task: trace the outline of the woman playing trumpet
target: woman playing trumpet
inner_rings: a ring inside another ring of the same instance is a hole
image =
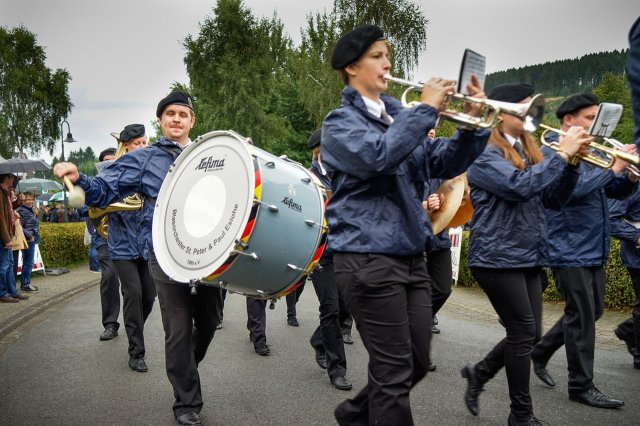
[[[533,138],[524,133],[523,119],[501,113],[501,123],[493,129],[486,150],[467,171],[474,211],[471,223],[468,263],[472,274],[485,292],[506,329],[506,338],[499,342],[484,359],[474,365],[468,365],[462,369],[462,375],[468,382],[465,398],[466,406],[474,416],[479,412],[478,397],[485,384],[504,366],[506,371],[512,408],[508,420],[508,425],[538,425],[538,420],[534,416],[529,388],[530,356],[535,341],[540,338],[542,301],[540,278],[541,266],[546,264],[546,223],[544,207],[558,208],[568,199],[578,178],[577,168],[568,164],[568,160],[578,152],[582,146],[592,140],[581,128],[573,127],[561,141],[559,150],[544,158]],[[489,94],[490,99],[508,102],[526,103],[531,99],[532,87],[525,84],[506,84],[494,88]]]

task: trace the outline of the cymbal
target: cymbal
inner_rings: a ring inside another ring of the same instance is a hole
[[[473,212],[469,196],[469,189],[465,173],[446,181],[435,191],[441,197],[441,205],[440,209],[429,213],[430,220],[434,235],[439,233],[446,228],[463,225],[470,220]]]

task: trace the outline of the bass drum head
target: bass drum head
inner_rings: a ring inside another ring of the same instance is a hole
[[[165,273],[172,279],[179,282],[202,279],[213,272],[224,263],[234,249],[247,223],[254,197],[255,179],[254,163],[246,143],[242,137],[232,132],[224,131],[214,131],[201,136],[182,152],[170,169],[164,180],[157,198],[153,221],[152,232],[154,251],[159,264]]]

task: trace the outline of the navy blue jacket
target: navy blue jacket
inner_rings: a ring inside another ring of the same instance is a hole
[[[558,209],[566,201],[578,178],[577,170],[558,155],[552,152],[547,154],[542,162],[532,165],[528,165],[523,172],[505,159],[502,150],[491,143],[466,173],[471,191],[471,199],[474,210],[470,226],[468,265],[472,267],[495,268],[514,268],[544,266],[547,261],[547,231],[544,204]]]
[[[148,250],[152,250],[152,222],[156,199],[164,179],[175,157],[170,151],[180,150],[179,146],[165,138],[161,136],[156,143],[144,149],[139,149],[121,157],[104,169],[101,173],[94,177],[89,177],[80,173],[80,179],[75,183],[85,190],[87,204],[95,207],[104,208],[110,204],[121,200],[127,196],[137,193],[145,197],[140,222],[140,234],[130,237],[130,244],[134,245],[143,244]]]
[[[424,103],[414,108],[404,109],[398,101],[385,95],[381,97],[387,113],[396,120],[390,125],[369,113],[360,94],[350,86],[345,86],[342,93],[342,106],[330,112],[323,122],[321,151],[324,166],[330,174],[333,194],[327,209],[327,219],[330,231],[328,245],[335,252],[378,253],[401,256],[411,256],[423,253],[430,228],[422,203],[425,181],[431,177],[452,178],[463,172],[483,150],[489,135],[488,131],[459,131],[450,141],[442,140],[436,144],[427,143],[427,133],[436,123],[437,111]]]
[[[429,224],[429,230],[427,230],[427,241],[425,247],[425,251],[428,253],[452,248],[448,233],[446,229],[435,236],[432,231],[430,233],[431,227]],[[424,184],[424,190],[423,199],[426,200],[429,195],[436,193],[437,189],[444,183],[445,179],[431,179]],[[437,139],[432,143],[438,143]]]
[[[139,258],[148,259],[148,250],[141,225],[143,216],[141,210],[136,211],[125,211],[110,213],[108,217],[108,236],[107,240],[111,260],[131,260]]]
[[[26,240],[30,241],[32,237],[37,245],[40,241],[39,226],[39,221],[37,217],[34,213],[32,208],[22,205],[17,208],[16,211],[20,216],[21,224]]]
[[[610,220],[611,234],[620,240],[620,256],[622,261],[625,266],[633,268],[640,268],[640,250],[636,247],[640,236],[640,229],[628,222],[640,223],[640,191],[636,190],[632,195],[623,200],[608,199],[610,215]]]
[[[565,206],[560,210],[546,210],[549,238],[549,266],[563,268],[603,266],[607,261],[610,245],[610,237],[609,214],[607,198],[624,199],[634,191],[636,185],[623,176],[617,176],[609,169],[602,169],[582,161],[579,165],[580,176],[574,190]],[[544,147],[542,152],[550,152],[550,148]]]

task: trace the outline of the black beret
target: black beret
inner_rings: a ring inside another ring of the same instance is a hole
[[[189,108],[193,111],[193,104],[192,97],[188,93],[182,92],[173,92],[160,101],[157,107],[156,115],[159,119],[166,106],[173,104],[185,106]]]
[[[585,93],[583,94],[573,95],[568,98],[560,105],[556,111],[556,115],[558,119],[562,120],[565,115],[572,113],[581,109],[587,107],[599,104],[599,100],[596,96],[592,94]]]
[[[145,129],[144,125],[140,124],[131,124],[126,126],[125,126],[124,130],[120,132],[119,139],[122,143],[127,142],[133,139],[141,137],[145,135]]]
[[[374,25],[369,25],[356,28],[342,36],[337,42],[332,54],[331,63],[332,68],[338,70],[343,68],[353,63],[376,41],[384,39],[384,35],[381,29]]]
[[[312,149],[321,144],[321,129],[317,129],[310,137],[308,141],[308,149]]]
[[[114,148],[108,148],[99,153],[99,160],[100,162],[104,161],[104,157],[108,155],[115,155],[116,151],[116,149]]]
[[[532,86],[528,84],[518,83],[507,83],[495,87],[488,92],[487,98],[498,101],[514,103],[518,103],[533,94],[534,90]]]

